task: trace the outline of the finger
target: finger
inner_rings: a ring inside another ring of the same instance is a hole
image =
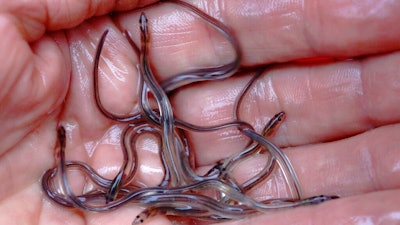
[[[346,196],[382,190],[396,189],[400,187],[400,155],[398,134],[400,130],[399,124],[379,127],[350,138],[324,144],[316,144],[308,147],[304,146],[300,147],[292,148],[287,149],[288,155],[293,159],[306,195],[313,195],[319,193],[337,194],[341,196]]]
[[[107,0],[103,1],[80,1],[78,0],[65,2],[59,1],[42,1],[39,3],[36,1],[6,1],[2,2],[2,6],[0,13],[7,14],[13,18],[9,21],[13,22],[14,26],[18,28],[23,37],[28,41],[33,41],[38,39],[44,34],[46,30],[57,30],[70,28],[76,26],[84,21],[84,20],[94,16],[104,15],[113,11],[118,11],[127,10],[146,5],[155,1],[142,1],[138,0],[134,1],[111,1]]]
[[[323,204],[292,209],[283,210],[267,213],[241,220],[223,223],[221,224],[228,225],[253,224],[262,224],[268,221],[274,221],[274,224],[278,225],[291,224],[374,224],[396,224],[399,222],[398,205],[400,190],[391,190],[387,191],[377,192],[340,199],[335,200],[323,203]]]
[[[394,53],[359,60],[322,64],[297,64],[272,68],[266,71],[244,99],[243,103],[240,107],[240,119],[251,123],[257,130],[261,130],[274,114],[281,111],[286,111],[287,117],[273,136],[273,141],[280,146],[294,146],[335,140],[361,133],[374,127],[398,122],[400,119],[398,99],[400,92],[398,62],[400,58],[400,53]],[[249,78],[243,76],[230,79],[223,82],[208,83],[181,90],[174,100],[176,108],[175,115],[180,119],[203,126],[219,124],[233,120],[233,106],[241,89]],[[196,150],[198,162],[201,166],[219,159],[234,151],[238,151],[246,142],[242,135],[233,129],[211,133],[190,133],[191,143]]]
[[[323,194],[328,195],[337,195],[342,197],[362,194],[370,192],[394,189],[400,188],[400,152],[398,149],[399,140],[397,135],[400,131],[400,125],[389,125],[371,130],[353,137],[333,142],[301,146],[284,149],[290,160],[298,177],[304,197],[309,197]],[[249,194],[258,199],[270,199],[288,195],[288,191],[284,178],[280,172],[273,174],[270,179],[253,189]],[[264,155],[258,155],[254,158],[242,163],[235,173],[235,176],[239,182],[244,182],[257,174],[266,163]]]
[[[227,6],[237,12],[236,15],[226,14],[221,18],[235,25],[235,30],[242,45],[245,53],[246,64],[250,64],[280,61],[288,61],[292,59],[305,58],[318,56],[349,57],[399,49],[398,36],[400,29],[394,30],[395,35],[386,30],[387,25],[394,26],[399,15],[395,12],[400,8],[400,4],[386,1],[363,2],[359,4],[352,2],[324,1],[314,0],[310,1],[288,2],[278,6],[273,2],[264,2],[259,5],[249,2],[244,5],[234,2]],[[385,39],[388,42],[383,42],[381,38]],[[254,29],[258,32],[250,32]],[[246,48],[251,50],[246,52]]]
[[[69,67],[64,53],[64,49],[58,45],[48,35],[44,36],[42,41],[35,43],[30,46],[26,43],[10,21],[7,18],[0,16],[0,31],[8,35],[4,35],[0,44],[1,51],[0,55],[3,65],[0,69],[0,101],[1,109],[0,116],[2,123],[0,133],[1,137],[0,144],[2,146],[0,155],[7,151],[25,136],[42,121],[47,119],[49,115],[60,105],[66,93],[68,86],[68,73]],[[62,41],[62,37],[56,34],[55,37]]]
[[[32,189],[39,188],[39,179],[45,170],[54,165],[54,157],[53,157],[55,137],[54,132],[54,128],[56,125],[56,115],[49,115],[49,117],[46,122],[43,123],[35,129],[35,131],[26,136],[23,140],[21,140],[8,152],[0,157],[0,178],[7,184],[0,186],[0,200],[8,199],[8,201],[13,201],[15,198],[20,199],[17,194],[21,192],[25,189]],[[40,202],[39,198],[34,201]],[[29,196],[34,196],[31,192]]]
[[[353,135],[384,124],[398,123],[400,119],[399,108],[396,97],[400,92],[399,79],[400,75],[398,62],[400,58],[399,51],[391,54],[365,58],[360,60],[348,61],[322,65],[296,66],[273,72],[267,72],[263,80],[254,89],[266,94],[266,96],[249,95],[245,101],[256,101],[242,106],[242,111],[248,107],[255,107],[254,111],[248,108],[246,113],[241,114],[246,121],[250,121],[261,116],[263,111],[276,112],[281,110],[287,112],[287,120],[283,123],[277,134],[281,131],[286,140],[279,139],[278,143],[285,146],[306,144],[316,142],[334,140]],[[382,66],[386,68],[381,70]]]
[[[358,3],[353,2],[315,1],[282,3],[277,5],[273,2],[252,2],[222,1],[192,2],[210,15],[221,21],[232,30],[233,35],[238,39],[243,55],[242,66],[251,66],[276,62],[284,62],[303,58],[322,57],[336,57],[345,58],[394,51],[400,48],[399,44],[400,30],[396,25],[400,16],[397,12],[400,6],[397,2],[383,1],[366,2]],[[221,38],[215,30],[187,10],[174,4],[164,3],[148,9],[140,9],[148,14],[151,38],[152,54],[151,60],[162,79],[177,73],[200,67],[213,66],[220,63],[232,51],[229,47],[229,43]],[[121,27],[137,34],[139,12],[132,12],[115,18]],[[139,35],[136,35],[136,43],[139,43]]]

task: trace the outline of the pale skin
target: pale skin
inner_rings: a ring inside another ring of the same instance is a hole
[[[323,204],[263,214],[243,220],[225,222],[228,224],[264,224],[271,221],[275,224],[397,224],[400,220],[400,51],[400,3],[396,1],[309,1],[274,4],[269,1],[227,1],[199,1],[197,6],[231,27],[239,42],[243,53],[243,67],[317,57],[358,58],[351,61],[334,61],[312,62],[302,65],[292,63],[276,66],[259,80],[247,106],[251,109],[242,112],[242,118],[260,129],[276,112],[285,111],[288,117],[270,139],[284,149],[298,174],[305,195],[334,194],[343,197]],[[67,127],[67,158],[85,161],[109,178],[117,173],[120,164],[119,139],[113,137],[124,126],[106,118],[96,108],[93,97],[92,74],[92,60],[99,37],[105,29],[111,29],[103,51],[103,58],[115,65],[113,69],[102,64],[101,93],[104,105],[117,114],[129,113],[136,103],[137,58],[119,29],[128,29],[138,45],[138,17],[141,11],[122,13],[150,3],[146,1],[85,1],[71,0],[68,4],[61,1],[1,1],[0,22],[0,110],[1,125],[0,130],[0,224],[130,224],[141,209],[131,204],[112,212],[102,213],[90,213],[66,209],[55,204],[43,195],[40,184],[42,173],[55,165],[56,126],[60,122]],[[199,47],[195,39],[207,43],[213,31],[206,30],[201,22],[189,27],[190,20],[178,13],[181,9],[164,4],[145,10],[149,19],[153,40],[152,62],[161,80],[195,66],[214,65],[219,59],[213,46]],[[211,125],[230,121],[235,97],[228,90],[238,91],[252,75],[248,74],[221,82],[195,86],[183,90],[173,97],[176,115],[184,120],[198,124]],[[196,160],[199,171],[204,171],[243,142],[241,138],[231,138],[222,133],[189,135],[196,150]],[[151,151],[152,143],[145,143],[139,180],[153,186],[161,177],[160,166],[155,159],[157,154]],[[155,30],[164,16],[176,24],[175,31],[163,36],[163,29]],[[158,216],[149,220],[147,224],[171,224],[164,216]],[[246,171],[255,171],[258,163],[251,163],[240,176],[246,176]],[[116,10],[120,12],[112,18],[107,15],[90,19]],[[257,191],[256,197],[271,193]]]

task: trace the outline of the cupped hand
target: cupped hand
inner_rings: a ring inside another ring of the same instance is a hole
[[[398,25],[400,4],[394,1],[367,1],[361,2],[315,1],[302,2],[214,1],[190,2],[231,28],[238,41],[243,54],[242,67],[253,67],[274,63],[255,84],[240,109],[242,119],[261,129],[275,113],[285,110],[287,117],[271,138],[289,157],[297,173],[305,196],[325,194],[338,195],[342,198],[319,205],[283,210],[252,216],[247,219],[225,222],[229,224],[267,223],[282,224],[397,224],[400,220],[400,103],[400,30]],[[97,109],[93,96],[93,58],[99,38],[106,29],[110,31],[103,50],[100,65],[100,94],[105,107],[116,114],[124,115],[137,110],[137,56],[121,33],[124,29],[130,32],[135,43],[139,44],[138,23],[139,13],[144,10],[149,18],[151,38],[151,62],[160,81],[189,69],[217,65],[230,59],[232,51],[216,31],[181,7],[165,3],[134,11],[128,11],[154,2],[121,1],[73,2],[3,1],[0,13],[0,58],[3,63],[0,69],[0,177],[3,183],[0,188],[0,224],[129,224],[141,209],[131,204],[111,212],[99,213],[82,212],[58,206],[43,194],[40,181],[43,172],[55,165],[56,127],[61,122],[67,129],[67,158],[87,162],[105,176],[112,177],[118,170],[121,163],[119,136],[124,125],[106,118]],[[213,125],[231,121],[234,103],[240,90],[254,73],[246,72],[223,81],[203,83],[185,88],[174,94],[172,100],[177,118],[200,125]],[[202,172],[219,160],[243,147],[244,137],[225,131],[211,133],[189,133],[191,144],[195,150],[197,169]],[[156,150],[157,143],[143,141],[138,181],[155,186],[163,174]],[[259,186],[252,194],[256,199],[284,195],[278,175],[268,182]],[[257,171],[260,160],[255,158],[237,174],[244,179]],[[157,224],[170,224],[164,216],[158,216],[147,222]]]

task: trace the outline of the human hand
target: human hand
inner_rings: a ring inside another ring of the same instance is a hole
[[[335,224],[368,222],[382,224],[399,223],[399,185],[400,168],[399,143],[400,117],[398,95],[400,91],[399,55],[398,3],[380,2],[358,4],[327,2],[322,3],[312,2],[256,6],[253,2],[241,3],[229,1],[224,4],[208,5],[207,12],[231,27],[238,39],[244,55],[242,66],[250,66],[318,57],[350,58],[364,56],[350,61],[331,61],[281,64],[268,71],[260,80],[242,108],[249,107],[242,117],[260,129],[275,112],[286,111],[287,117],[271,140],[284,148],[295,168],[305,195],[336,194],[344,198],[318,205],[278,211],[227,223],[233,224],[258,223],[272,221],[276,224]],[[136,103],[135,90],[137,58],[118,29],[122,27],[131,31],[138,44],[137,23],[139,11],[110,17],[106,16],[83,21],[87,18],[117,9],[132,9],[135,5],[94,5],[90,9],[77,3],[70,8],[50,4],[45,7],[34,3],[25,3],[16,10],[11,5],[23,3],[4,3],[0,20],[0,29],[4,33],[0,46],[3,66],[0,70],[1,136],[0,176],[5,181],[1,189],[0,224],[100,224],[129,224],[140,210],[132,204],[108,213],[81,213],[58,206],[42,195],[40,179],[44,171],[53,166],[57,124],[60,120],[68,130],[67,154],[69,158],[87,162],[104,175],[111,177],[118,171],[121,161],[118,135],[123,126],[105,118],[100,114],[93,101],[92,73],[92,59],[99,36],[106,28],[111,30],[102,55],[116,68],[108,68],[103,64],[101,92],[106,107],[121,114],[130,112]],[[152,61],[161,80],[194,66],[202,66],[217,62],[210,53],[213,48],[199,48],[196,40],[209,30],[191,26],[191,22],[170,5],[160,5],[146,11],[152,24],[152,37],[154,50]],[[250,77],[251,74],[231,78],[226,81],[193,86],[177,93],[173,100],[177,117],[203,126],[230,121],[235,95]],[[243,138],[227,138],[232,135],[220,132],[212,134],[190,134],[195,151],[198,169],[207,168],[242,144]],[[163,174],[152,147],[156,146],[152,141],[143,145],[144,162],[138,180],[154,186]],[[278,177],[273,182],[263,185],[253,194],[257,197],[282,194]],[[163,30],[155,29],[168,18],[168,22],[178,24],[174,33],[163,34]],[[240,175],[247,176],[256,170],[257,163],[253,163]],[[148,221],[155,224],[170,223],[161,216]],[[59,31],[43,34],[45,30],[69,29],[64,32]]]

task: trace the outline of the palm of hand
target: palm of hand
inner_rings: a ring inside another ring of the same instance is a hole
[[[398,41],[400,31],[394,25],[390,35],[378,26],[368,30],[360,29],[356,39],[351,32],[357,18],[345,18],[333,11],[325,15],[318,15],[326,21],[325,31],[330,34],[336,31],[328,15],[346,20],[340,37],[333,41],[331,36],[316,32],[319,25],[310,20],[300,22],[312,24],[307,37],[298,33],[299,27],[279,31],[278,36],[283,35],[299,42],[290,42],[291,51],[279,40],[271,36],[271,42],[264,41],[263,32],[270,32],[282,27],[288,19],[274,17],[263,20],[271,23],[267,30],[251,37],[245,35],[247,27],[237,19],[232,22],[244,50],[246,65],[325,55],[341,57],[387,53],[346,62],[313,63],[302,65],[291,64],[272,69],[256,86],[258,95],[250,96],[257,102],[244,118],[256,124],[255,118],[265,118],[284,109],[289,116],[272,140],[280,146],[292,146],[287,152],[294,165],[306,195],[327,194],[337,194],[348,197],[321,205],[277,212],[250,218],[253,222],[272,220],[277,224],[307,223],[311,220],[318,224],[368,221],[386,223],[398,219],[400,159],[398,148],[400,113],[398,99],[400,88]],[[0,30],[4,33],[0,43],[0,55],[3,65],[0,71],[1,141],[0,176],[3,181],[1,188],[0,224],[36,224],[64,224],[66,220],[74,224],[129,224],[139,211],[136,207],[130,206],[102,214],[80,213],[57,206],[42,196],[40,178],[44,171],[54,165],[54,148],[56,141],[56,126],[60,120],[69,126],[71,133],[68,149],[72,156],[87,161],[108,173],[117,172],[120,156],[113,157],[108,149],[118,147],[112,138],[113,132],[121,128],[98,113],[93,101],[91,82],[92,61],[87,55],[93,56],[98,37],[107,27],[115,30],[110,40],[124,39],[116,31],[115,24],[126,24],[130,21],[137,21],[137,12],[112,20],[108,18],[93,19],[65,32],[56,32],[44,35],[33,26],[41,23],[31,23],[21,20],[25,30],[17,22],[2,14],[0,21]],[[175,97],[176,109],[181,118],[190,121],[198,121],[205,125],[224,121],[231,115],[232,99],[220,93],[221,88],[234,90],[242,87],[250,75],[230,79],[222,83],[200,86],[184,90]],[[194,135],[191,136],[193,144],[202,152],[197,156],[200,167],[209,165],[218,160],[233,146],[238,145],[238,140],[227,140],[221,135]],[[128,87],[134,82],[134,75],[122,82],[116,81],[117,74],[110,74],[111,86],[103,90],[105,104],[121,113],[129,112],[135,92]],[[123,73],[130,74],[135,73],[135,58],[127,43],[113,43],[107,54],[118,68],[127,65]],[[186,96],[198,99],[200,104],[207,105],[206,99],[221,103],[218,107],[211,105],[202,111],[185,106]],[[398,16],[389,4],[379,14],[386,18],[385,24],[395,24]],[[54,20],[46,25],[53,29],[65,28],[71,25]],[[257,52],[251,50],[257,39],[265,44],[265,51]],[[221,149],[220,155],[211,153],[203,143],[211,143]],[[157,59],[163,59],[172,49],[159,48]],[[160,6],[153,13],[167,13],[171,8]],[[366,24],[376,16],[372,13],[364,19],[356,22]],[[281,49],[271,55],[266,46],[277,46]],[[96,13],[110,11],[112,7],[103,5]],[[86,150],[90,150],[97,146],[96,152],[89,158]],[[81,18],[72,18],[74,25],[86,16],[82,13]],[[169,223],[164,218],[160,217],[154,223]],[[177,71],[165,70],[158,74],[172,74]],[[109,99],[108,93],[115,95],[116,103]],[[310,46],[304,43],[307,38],[314,41]],[[154,169],[150,176],[161,175]],[[131,90],[128,94],[115,90]],[[228,223],[248,223],[243,220]]]

